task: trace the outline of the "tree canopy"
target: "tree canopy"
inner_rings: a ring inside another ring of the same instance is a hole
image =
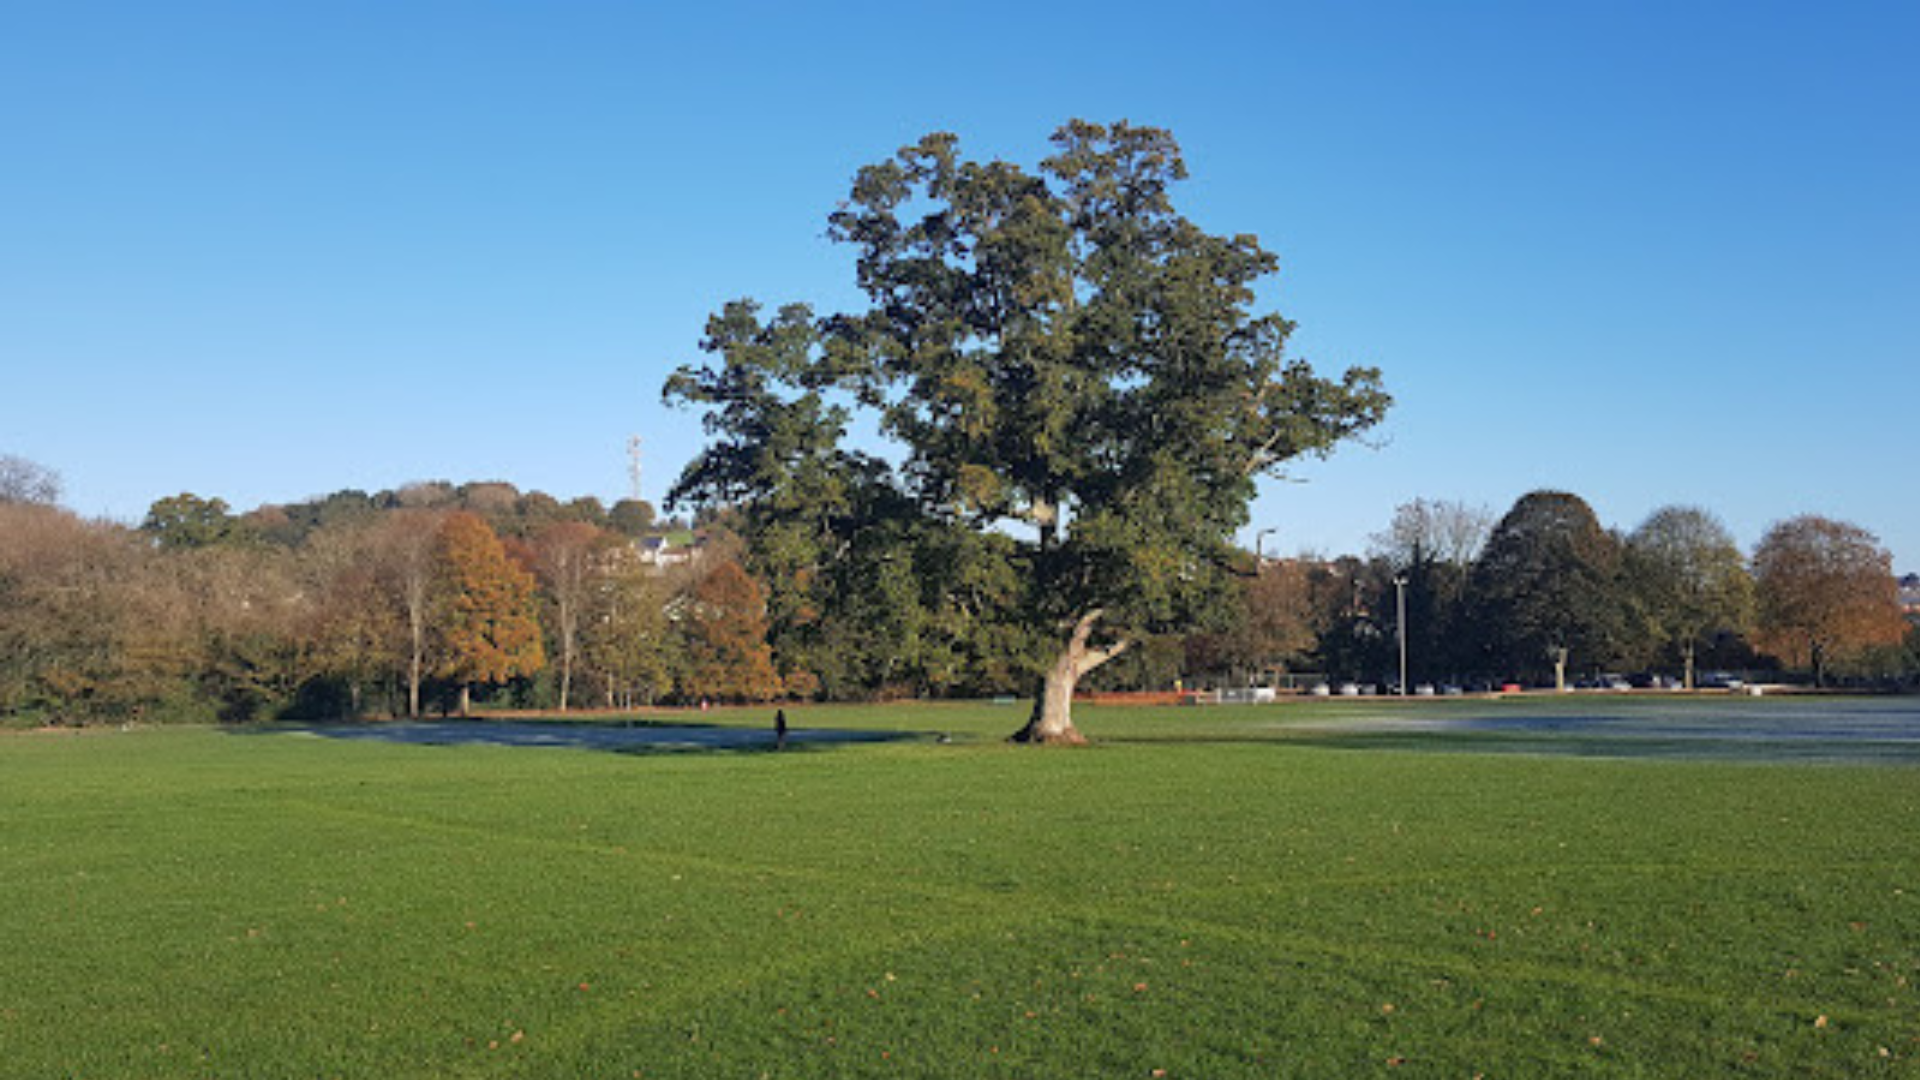
[[[1557,682],[1563,680],[1568,662],[1605,662],[1613,657],[1624,629],[1617,540],[1602,527],[1590,506],[1576,495],[1555,491],[1536,491],[1523,496],[1495,527],[1469,579],[1469,602],[1482,637],[1486,669],[1534,675],[1551,670]]]
[[[1319,455],[1379,422],[1390,402],[1376,370],[1358,367],[1330,380],[1284,350],[1293,325],[1278,315],[1254,313],[1255,287],[1278,263],[1251,235],[1212,235],[1174,209],[1172,187],[1188,175],[1175,140],[1160,128],[1072,121],[1054,134],[1055,152],[1033,173],[1014,163],[965,158],[954,135],[936,133],[857,173],[847,202],[829,218],[829,236],[853,249],[866,309],[819,318],[794,305],[762,324],[752,303],[733,304],[709,325],[707,366],[681,368],[666,385],[667,398],[707,407],[711,443],[680,479],[674,499],[747,505],[760,535],[792,534],[805,562],[831,557],[860,510],[886,507],[932,528],[1014,537],[1001,553],[1022,584],[1007,616],[1047,649],[1031,663],[1042,684],[1024,739],[1077,742],[1069,704],[1078,679],[1157,629],[1188,625],[1203,614],[1237,557],[1231,537],[1246,522],[1257,479],[1304,455]],[[842,448],[853,407],[871,413],[899,471],[890,477],[874,458]]]
[[[60,477],[56,472],[28,459],[10,454],[0,454],[0,504],[13,503],[58,504],[62,489]]]
[[[1876,646],[1897,644],[1906,632],[1889,554],[1871,533],[1857,525],[1807,514],[1774,525],[1756,548],[1754,559],[1761,637],[1769,649],[1793,664],[1812,667],[1816,685],[1823,684],[1830,668]]]
[[[1752,620],[1753,584],[1738,546],[1720,519],[1699,507],[1669,506],[1658,509],[1629,536],[1624,549],[1627,583],[1647,635],[1656,647],[1670,647],[1681,655],[1684,686],[1693,687],[1696,651],[1705,636],[1716,631],[1744,632]]]
[[[499,539],[485,522],[471,512],[457,511],[447,516],[439,534],[440,554],[444,567],[446,616],[442,675],[462,686],[462,713],[470,711],[465,692],[472,683],[498,683],[540,670],[546,664],[537,617],[534,576],[510,559]]]

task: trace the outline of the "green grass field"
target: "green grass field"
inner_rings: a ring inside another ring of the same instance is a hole
[[[1920,1072],[1920,768],[1427,752],[1289,736],[1323,709],[1084,710],[1081,725],[1103,745],[1082,752],[999,746],[1019,710],[985,705],[795,711],[796,723],[948,731],[955,739],[784,753],[638,754],[483,746],[412,746],[200,729],[0,737],[0,1077],[793,1077],[1896,1076]],[[706,717],[764,724],[764,711]]]

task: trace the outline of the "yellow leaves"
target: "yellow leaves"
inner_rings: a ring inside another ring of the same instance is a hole
[[[969,463],[960,468],[957,479],[960,497],[968,509],[982,509],[997,506],[1003,497],[1003,485],[999,477],[991,469]]]
[[[977,368],[963,367],[946,373],[939,382],[938,398],[956,411],[960,428],[969,437],[980,438],[989,431],[995,419],[995,413],[992,389],[983,373]]]
[[[524,1030],[516,1026],[512,1032],[503,1040],[497,1038],[488,1040],[486,1047],[488,1051],[498,1051],[504,1046],[518,1046],[526,1041],[527,1036]],[[512,1026],[510,1022],[508,1026]]]

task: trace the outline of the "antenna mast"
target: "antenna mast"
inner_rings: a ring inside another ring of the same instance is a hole
[[[629,480],[630,482],[630,496],[635,502],[642,501],[642,438],[638,434],[630,436],[627,444]]]

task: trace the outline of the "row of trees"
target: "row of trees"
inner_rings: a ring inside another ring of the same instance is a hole
[[[680,522],[657,522],[653,506],[639,499],[622,499],[609,508],[590,495],[563,501],[538,490],[523,493],[511,483],[493,481],[458,484],[431,480],[373,493],[348,488],[301,503],[269,505],[238,515],[224,499],[184,493],[155,501],[141,527],[165,547],[201,547],[219,544],[266,544],[297,548],[318,530],[371,522],[385,512],[399,510],[445,511],[462,510],[481,516],[498,535],[525,540],[551,526],[575,522],[636,539],[663,529],[685,528]]]
[[[473,511],[403,506],[322,525],[291,547],[214,529],[192,543],[164,523],[167,498],[142,529],[82,520],[55,505],[57,477],[13,470],[36,479],[0,497],[0,714],[46,721],[389,714],[468,708],[475,688],[504,703],[553,708],[820,697],[951,696],[1029,692],[1046,667],[1051,645],[1024,621],[1001,537],[875,519],[829,561],[795,566],[796,553],[820,554],[771,528],[749,547],[717,523],[698,563],[663,569],[626,537],[583,521],[555,521],[525,539],[503,535]],[[1589,672],[1783,666],[1814,678],[1913,675],[1920,640],[1899,613],[1888,554],[1861,528],[1812,516],[1778,524],[1747,559],[1718,520],[1700,508],[1666,507],[1626,534],[1605,530],[1576,495],[1536,491],[1499,519],[1454,503],[1417,502],[1401,508],[1368,557],[1243,560],[1202,628],[1152,635],[1090,680],[1104,688],[1165,688],[1179,680],[1268,678],[1277,670],[1380,680],[1396,670],[1401,599],[1414,680],[1551,679]]]
[[[1679,673],[1689,687],[1702,663],[1724,668],[1786,667],[1823,684],[1835,676],[1887,678],[1913,675],[1919,641],[1901,611],[1890,556],[1871,534],[1855,525],[1816,516],[1796,517],[1773,526],[1748,558],[1718,518],[1698,507],[1665,506],[1626,534],[1604,528],[1584,500],[1565,492],[1541,491],[1524,496],[1501,519],[1456,503],[1417,501],[1400,509],[1367,558],[1277,560],[1264,566],[1242,595],[1242,615],[1233,632],[1196,638],[1189,664],[1216,671],[1309,670],[1362,679],[1396,674],[1401,631],[1406,635],[1410,677],[1419,680],[1515,679],[1557,684],[1572,674],[1657,670]]]
[[[472,509],[402,504],[334,517],[285,544],[250,526],[263,515],[231,515],[219,501],[186,495],[159,500],[141,528],[83,520],[55,504],[59,486],[50,471],[6,473],[36,479],[0,491],[0,715],[44,722],[266,716],[416,715],[430,709],[468,709],[473,690],[531,706],[632,705],[666,697],[768,699],[781,693],[766,640],[763,595],[723,546],[697,570],[650,566],[629,536],[576,517],[551,521],[523,538],[505,534]]]

